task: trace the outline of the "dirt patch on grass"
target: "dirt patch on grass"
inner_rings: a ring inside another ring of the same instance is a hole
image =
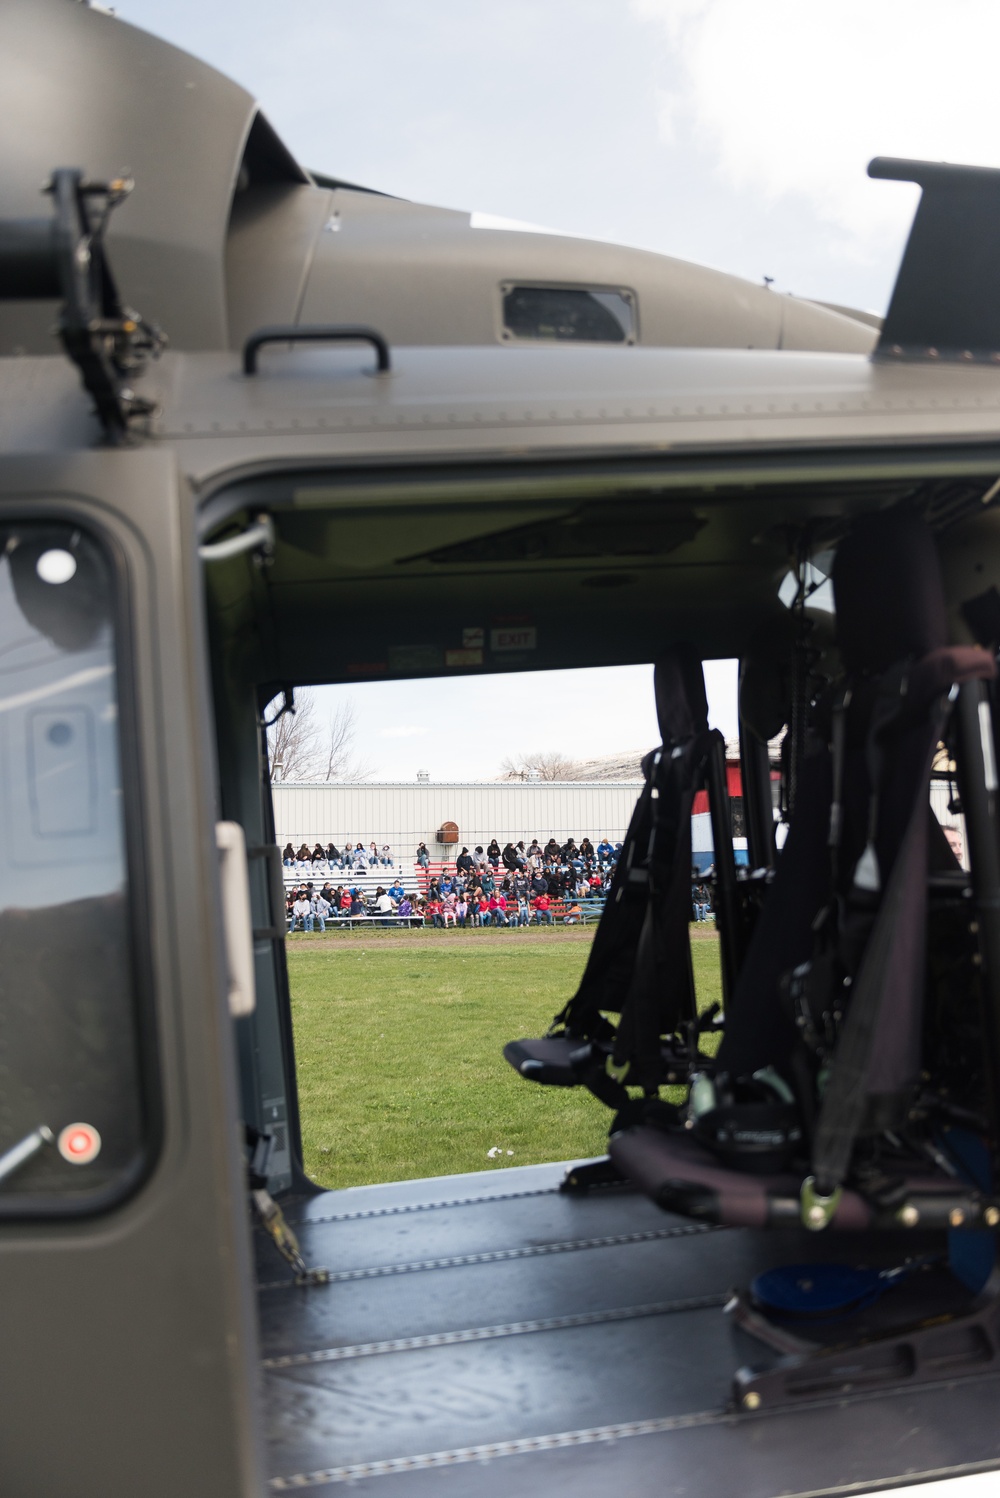
[[[366,943],[378,944],[431,944],[441,946],[484,945],[516,945],[520,947],[537,943],[590,942],[596,929],[596,924],[546,928],[484,928],[462,929],[418,928],[406,930],[376,929],[351,930],[322,933],[296,933],[287,939],[297,945],[311,943],[360,945]]]
[[[295,933],[286,939],[297,946],[349,944],[356,947],[367,943],[380,946],[387,944],[430,944],[444,947],[472,945],[495,946],[591,942],[597,927],[596,923],[574,926],[445,929],[435,928],[383,929],[368,927],[350,930],[334,930],[323,933]],[[715,941],[718,937],[715,926],[701,923],[690,926],[691,942]]]

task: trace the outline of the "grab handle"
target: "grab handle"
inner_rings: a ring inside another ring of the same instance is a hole
[[[388,342],[383,335],[373,328],[362,325],[274,325],[259,329],[246,341],[243,351],[243,373],[248,376],[257,374],[259,349],[266,344],[280,342],[362,341],[371,344],[376,352],[378,373],[388,372],[390,368],[390,355]]]
[[[216,844],[220,857],[220,877],[225,948],[228,976],[228,997],[230,1014],[237,1019],[254,1013],[256,1001],[251,909],[245,838],[241,824],[229,821],[216,822]]]

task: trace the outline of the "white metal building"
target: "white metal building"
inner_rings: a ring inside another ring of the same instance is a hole
[[[493,836],[500,842],[558,839],[590,837],[595,844],[605,835],[614,842],[623,839],[643,781],[505,782],[474,783],[279,783],[272,786],[278,846],[333,842],[339,849],[346,843],[387,843],[404,858],[412,857],[419,842],[425,841],[433,857],[453,856],[464,846],[486,845]],[[458,844],[440,844],[438,832],[447,821],[458,825]]]
[[[624,781],[425,783],[278,783],[272,786],[278,846],[333,842],[340,849],[348,842],[387,844],[405,861],[412,858],[419,842],[425,842],[433,858],[453,859],[465,844],[471,849],[496,837],[499,842],[558,839],[590,837],[595,844],[605,835],[613,842],[623,839],[643,784],[641,780]],[[948,811],[949,786],[936,781],[931,788],[931,803],[942,825],[956,828],[964,844],[964,820]],[[693,861],[701,868],[711,861],[711,831],[707,814],[693,817]],[[448,821],[458,826],[458,843],[441,843],[438,834]],[[746,839],[736,839],[737,861],[746,861]]]

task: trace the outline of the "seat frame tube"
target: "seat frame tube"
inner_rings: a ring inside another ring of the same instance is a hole
[[[970,681],[959,686],[956,719],[958,734],[958,780],[966,826],[982,979],[985,1039],[989,1065],[991,1112],[991,1130],[994,1170],[1000,1169],[1000,836],[998,832],[998,791],[996,782],[995,687],[979,681]]]
[[[752,869],[773,869],[775,865],[774,817],[771,793],[770,762],[767,746],[750,729],[741,716],[739,729],[744,815],[747,832],[749,859]]]
[[[734,993],[741,960],[741,916],[738,899],[732,829],[732,821],[727,782],[724,740],[720,736],[707,754],[706,775],[713,844],[713,858],[715,869],[715,898],[716,922],[720,938],[720,958],[724,1009],[729,1007]]]

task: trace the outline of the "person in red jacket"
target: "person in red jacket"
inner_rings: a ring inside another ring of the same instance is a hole
[[[547,893],[542,893],[535,897],[533,904],[538,924],[553,924],[554,920],[551,909],[551,899]]]

